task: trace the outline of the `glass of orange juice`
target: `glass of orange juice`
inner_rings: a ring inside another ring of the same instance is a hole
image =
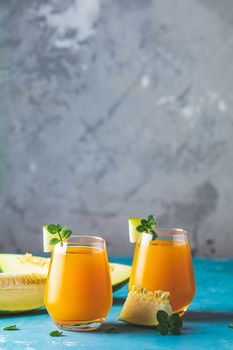
[[[195,294],[195,282],[190,248],[187,235],[187,231],[175,228],[173,229],[157,229],[156,232],[158,236],[156,240],[150,241],[147,238],[149,234],[142,233],[141,238],[136,245],[129,286],[129,290],[134,285],[140,286],[150,291],[158,290],[169,291],[170,293],[170,302],[174,313],[177,312],[182,316],[190,305]]]
[[[104,321],[112,305],[112,292],[111,279],[105,242],[101,237],[87,236],[72,236],[62,245],[56,244],[52,252],[49,270],[45,290],[44,302],[49,314],[57,326],[66,330],[79,331],[88,331],[97,329]]]

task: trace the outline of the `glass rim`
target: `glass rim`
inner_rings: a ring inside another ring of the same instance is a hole
[[[188,231],[182,228],[173,227],[171,228],[160,228],[158,227],[155,231],[158,235],[159,236],[164,237],[181,235],[188,236]]]
[[[78,242],[78,239],[84,239],[91,240],[93,241],[88,243],[105,243],[105,241],[102,237],[98,236],[86,235],[73,235],[71,236],[70,236],[66,242],[69,246],[69,244],[74,244]],[[77,239],[77,241],[72,241],[72,239]]]

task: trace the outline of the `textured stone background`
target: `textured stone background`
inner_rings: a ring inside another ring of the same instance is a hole
[[[0,5],[0,163],[0,216],[1,224],[0,243],[1,251],[41,252],[41,236],[39,226],[49,222],[58,222],[70,226],[78,233],[100,234],[107,239],[110,254],[126,255],[132,252],[128,239],[127,217],[156,213],[161,226],[179,226],[189,229],[193,252],[199,256],[233,256],[233,70],[233,2],[228,0],[103,0],[1,0]]]

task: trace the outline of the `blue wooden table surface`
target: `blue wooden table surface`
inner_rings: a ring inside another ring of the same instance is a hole
[[[127,286],[114,294],[114,303],[105,324],[98,331],[90,333],[82,333],[64,332],[65,336],[58,338],[53,338],[49,336],[49,332],[56,329],[52,321],[44,309],[40,311],[23,315],[2,317],[0,319],[0,350],[34,350],[75,348],[80,349],[112,349],[143,349],[147,350],[152,349],[174,349],[188,349],[192,350],[207,349],[218,349],[233,350],[233,329],[228,328],[228,324],[233,323],[233,260],[194,260],[195,275],[197,286],[197,290],[195,298],[190,308],[185,317],[183,331],[181,336],[162,336],[152,329],[131,326],[119,321],[118,318],[122,305],[127,294]],[[9,332],[1,330],[4,326],[16,324],[20,330]],[[110,334],[104,333],[104,330],[110,326],[118,327],[118,334]],[[130,259],[112,259],[112,261],[116,261],[124,263],[130,263]]]

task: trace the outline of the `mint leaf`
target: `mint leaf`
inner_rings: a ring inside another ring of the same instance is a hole
[[[159,331],[161,335],[167,335],[168,333],[168,327],[166,326],[158,325],[157,328]]]
[[[229,328],[233,329],[233,323],[231,324],[229,324],[228,327]]]
[[[147,227],[148,222],[147,221],[146,219],[142,219],[141,222],[142,226]]]
[[[158,237],[157,233],[153,230],[150,230],[150,232],[152,235],[152,240],[156,240],[157,236]]]
[[[56,226],[58,225],[53,224],[49,224],[48,226],[47,224],[47,229],[50,234],[56,234],[57,232],[57,227]]]
[[[144,233],[145,229],[143,225],[140,225],[136,227],[136,229],[137,231],[142,233],[143,231]]]
[[[149,215],[147,219],[147,221],[148,221],[152,224],[156,224],[156,217],[153,215]]]
[[[57,244],[57,243],[61,241],[57,238],[52,238],[49,242],[50,245],[53,246]]]
[[[4,326],[3,330],[7,331],[11,331],[20,330],[15,326],[17,325],[13,325],[5,327]]]
[[[167,326],[169,325],[168,320],[169,322],[169,315],[163,310],[159,310],[156,315],[158,321],[160,326]]]
[[[183,322],[178,313],[172,313],[174,314],[170,315],[169,320],[170,325],[175,327],[176,328],[181,328],[183,323]]]
[[[69,230],[65,229],[67,230],[62,230],[61,233],[62,238],[65,240],[66,240],[71,236],[72,232],[73,231]]]
[[[60,231],[59,232],[59,233],[63,239],[65,237],[68,230],[67,227],[63,226],[65,227],[62,227]]]
[[[63,336],[63,332],[62,331],[58,331],[56,330],[51,332],[48,334],[52,337],[58,337]]]
[[[57,232],[60,232],[62,230],[62,226],[59,224],[56,225],[57,228]]]

